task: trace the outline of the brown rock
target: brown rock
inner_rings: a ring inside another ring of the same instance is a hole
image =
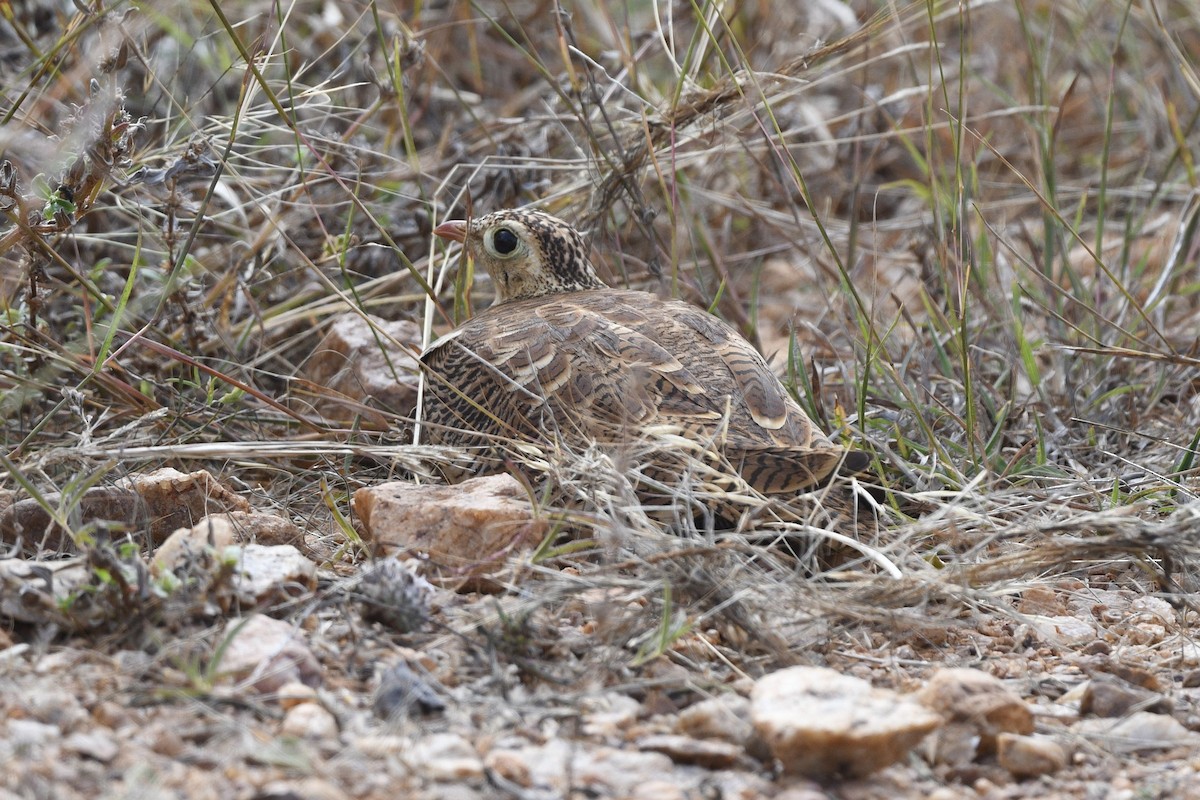
[[[0,512],[0,540],[6,545],[19,544],[25,553],[32,554],[47,551],[62,553],[79,552],[74,540],[53,518],[36,499],[29,498],[10,504]],[[138,494],[132,490],[113,487],[96,487],[85,492],[73,509],[82,525],[90,525],[93,531],[100,534],[110,529],[144,531],[148,523],[148,511]],[[59,508],[63,501],[62,493],[50,492],[44,495],[44,499],[50,507]]]
[[[132,476],[127,483],[144,500],[149,517],[149,531],[152,543],[160,543],[178,528],[192,525],[209,515],[237,511],[248,512],[251,506],[245,499],[226,488],[208,472],[203,470],[185,474],[171,468],[164,468],[151,473]]]
[[[548,530],[548,521],[535,517],[523,487],[510,475],[492,475],[468,480],[456,486],[429,485],[395,482],[360,489],[355,493],[352,504],[364,527],[364,538],[375,542],[384,553],[397,548],[425,553],[433,563],[465,575],[479,575],[494,572],[511,550],[536,544]]]
[[[1051,740],[1007,733],[1000,733],[997,737],[997,759],[1000,765],[1017,778],[1029,778],[1056,772],[1066,765],[1067,755],[1064,749],[1057,743]]]
[[[977,730],[980,738],[979,754],[995,753],[997,735],[1001,732],[1028,734],[1033,732],[1033,715],[1027,705],[998,679],[982,671],[964,668],[940,669],[918,693],[918,699],[928,707],[939,713],[949,721],[965,723]]]
[[[882,768],[902,758],[927,734],[941,724],[940,716],[892,691],[874,688],[865,681],[829,669],[814,667],[793,667],[769,674],[757,682],[751,696],[751,719],[756,730],[786,771],[811,777],[862,776]]]
[[[350,420],[358,416],[366,416],[381,424],[388,424],[388,416],[379,414],[376,409],[383,409],[394,415],[410,417],[415,407],[418,382],[418,366],[412,352],[420,352],[421,328],[411,321],[387,321],[354,313],[346,313],[333,320],[329,331],[304,366],[302,373],[316,395],[314,406],[325,418]]]
[[[1080,713],[1094,715],[1100,717],[1121,717],[1135,710],[1144,710],[1167,714],[1171,709],[1170,702],[1160,694],[1128,683],[1114,676],[1098,673],[1088,682],[1080,702]]]
[[[743,755],[743,748],[726,742],[714,740],[703,740],[685,736],[665,734],[658,734],[644,737],[638,741],[637,745],[640,750],[662,753],[676,763],[694,765],[710,769],[724,769],[733,767]]]

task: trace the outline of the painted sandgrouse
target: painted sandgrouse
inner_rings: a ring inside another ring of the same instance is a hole
[[[867,456],[838,446],[816,427],[775,376],[761,355],[729,325],[695,306],[643,292],[610,288],[595,275],[582,236],[565,222],[538,210],[504,210],[470,220],[445,222],[433,233],[459,242],[495,282],[495,303],[429,347],[421,357],[427,374],[422,438],[432,444],[482,448],[493,455],[477,460],[478,472],[499,467],[495,454],[505,441],[538,442],[559,441],[583,447],[592,442],[615,442],[652,432],[700,443],[711,458],[765,495],[791,494],[823,484],[840,466],[853,472],[864,468]],[[664,458],[658,465],[660,474],[678,470],[684,461]]]

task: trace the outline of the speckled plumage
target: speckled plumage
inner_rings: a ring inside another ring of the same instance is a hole
[[[473,447],[504,439],[543,442],[555,436],[577,445],[618,441],[648,432],[681,435],[711,447],[753,487],[766,494],[794,493],[826,481],[848,455],[813,424],[775,376],[761,355],[726,323],[696,307],[643,292],[608,288],[593,272],[582,237],[568,225],[546,213],[525,210],[496,212],[467,223],[446,223],[434,233],[460,241],[496,282],[497,302],[431,346],[421,357],[427,373],[424,419],[426,442]],[[679,468],[664,462],[662,472]]]

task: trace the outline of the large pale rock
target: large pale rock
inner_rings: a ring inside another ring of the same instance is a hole
[[[415,407],[418,382],[418,364],[413,354],[420,351],[421,331],[418,325],[410,321],[388,321],[347,312],[333,321],[329,330],[304,366],[302,376],[310,382],[316,395],[315,407],[324,416],[335,419],[371,416],[386,424],[388,419],[374,409],[382,409],[400,416],[411,416]]]
[[[793,667],[768,674],[756,683],[751,696],[751,720],[757,732],[786,771],[811,777],[862,776],[882,768],[900,759],[941,722],[941,718],[927,708],[892,691],[875,688],[863,680],[820,667]]]
[[[294,706],[287,711],[280,725],[279,731],[281,735],[317,741],[334,741],[338,734],[338,725],[334,715],[318,703],[303,703]]]
[[[248,618],[231,620],[225,625],[217,669],[219,674],[230,677],[239,683],[261,693],[273,693],[290,683],[298,681],[309,686],[318,686],[321,682],[320,664],[304,642],[301,634],[289,623],[262,615],[255,615]]]
[[[939,669],[917,694],[919,700],[957,727],[973,729],[979,740],[977,755],[987,755],[996,752],[996,736],[1002,732],[1026,735],[1033,732],[1034,725],[1032,712],[1024,702],[998,679],[988,673],[968,668]]]
[[[364,526],[364,538],[376,543],[384,553],[398,549],[424,553],[435,564],[465,575],[481,575],[494,571],[512,550],[537,544],[548,529],[548,521],[535,517],[523,487],[511,476],[502,474],[469,479],[458,485],[420,485],[404,482],[392,482],[357,490],[351,505]]]

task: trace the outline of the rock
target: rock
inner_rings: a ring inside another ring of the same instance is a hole
[[[528,764],[512,750],[498,749],[485,754],[484,762],[488,770],[498,775],[508,781],[522,788],[530,788],[532,784],[531,773]]]
[[[388,321],[355,313],[344,313],[332,321],[329,331],[305,364],[301,373],[316,389],[314,408],[326,418],[351,420],[364,415],[377,423],[387,425],[393,416],[410,417],[415,409],[418,380],[418,364],[412,353],[421,350],[421,328],[411,321]],[[385,409],[389,415],[380,414],[375,409]]]
[[[88,731],[77,731],[67,736],[63,743],[64,750],[104,763],[110,762],[119,754],[119,748],[111,730],[98,727]]]
[[[162,468],[151,473],[131,476],[126,482],[145,502],[148,515],[150,540],[156,544],[162,542],[173,532],[182,527],[190,527],[206,516],[230,512],[250,512],[250,505],[245,499],[229,490],[204,469],[186,474],[171,468]]]
[[[409,755],[411,767],[430,780],[447,782],[482,781],[485,775],[483,762],[473,746],[461,735],[450,733],[437,733],[425,737],[415,742]]]
[[[18,752],[44,746],[57,741],[61,738],[60,729],[56,726],[28,719],[8,719],[7,724],[7,734],[5,738],[12,749]]]
[[[665,734],[658,734],[641,738],[636,743],[640,750],[662,753],[676,763],[694,765],[713,770],[733,767],[743,755],[744,751],[742,747],[718,740],[703,740],[685,736]]]
[[[1029,778],[1054,773],[1063,768],[1067,762],[1067,755],[1063,747],[1052,740],[1001,732],[997,737],[997,759],[1000,765],[1016,778]]]
[[[653,779],[646,782],[637,784],[629,794],[622,796],[631,800],[689,800],[683,788],[676,783],[666,780],[657,780]]]
[[[313,591],[316,586],[316,566],[291,545],[238,544],[248,532],[239,530],[230,514],[208,516],[192,527],[176,530],[156,551],[150,568],[156,576],[173,575],[198,595],[204,595],[214,588],[223,607],[227,607],[234,598],[244,608],[285,602]],[[217,582],[231,568],[232,572],[228,587],[217,586]],[[225,588],[232,590],[232,596],[220,596]]]
[[[941,717],[926,708],[891,691],[874,688],[865,681],[820,667],[792,667],[766,675],[756,683],[751,696],[751,720],[756,731],[788,772],[812,777],[863,776],[895,762],[906,754],[927,734],[941,724]]]
[[[679,773],[673,773],[671,760],[663,754],[631,751],[601,746],[580,752],[570,763],[580,787],[587,787],[598,796],[631,796],[640,787],[652,782],[674,777]],[[682,779],[669,781],[679,790],[687,789]]]
[[[289,682],[298,681],[310,686],[318,686],[321,682],[321,668],[316,658],[304,643],[301,635],[288,623],[262,615],[228,620],[223,633],[224,651],[219,653],[220,661],[217,667],[220,674],[228,676],[260,693],[274,693]]]
[[[31,555],[47,552],[58,554],[77,553],[79,549],[69,533],[57,524],[37,499],[29,498],[12,503],[0,511],[0,543],[10,546],[17,545],[24,554]],[[107,538],[108,530],[128,531],[144,533],[150,524],[150,516],[145,504],[136,492],[128,488],[105,486],[91,488],[73,502],[71,511],[82,524],[89,525],[100,538]],[[43,497],[51,507],[57,508],[63,506],[64,498],[61,492],[45,492]]]
[[[1044,616],[1030,613],[1026,618],[1030,625],[1035,628],[1041,637],[1060,646],[1075,646],[1096,641],[1098,634],[1096,627],[1084,619],[1070,615]]]
[[[265,785],[253,795],[254,800],[349,800],[349,796],[338,787],[323,779],[314,777],[309,777],[298,780],[288,780],[274,781]]]
[[[39,625],[54,625],[66,631],[88,630],[109,622],[117,616],[127,613],[130,600],[119,584],[102,580],[92,564],[84,557],[43,561],[16,559],[0,559],[0,616]],[[114,553],[105,565],[111,574],[118,572],[127,587],[137,587],[148,569],[135,553]]]
[[[285,715],[278,730],[281,735],[318,741],[327,740],[336,740],[339,730],[337,720],[331,713],[318,703],[309,702],[293,706]]]
[[[384,551],[399,549],[427,554],[432,563],[467,576],[487,574],[496,571],[511,550],[535,545],[548,531],[548,521],[535,517],[524,488],[513,476],[501,474],[470,479],[456,486],[420,485],[404,482],[391,482],[355,491],[352,506],[364,525],[364,537]]]
[[[1114,676],[1098,673],[1089,680],[1081,698],[1079,710],[1081,714],[1090,714],[1100,717],[1122,717],[1135,709],[1167,714],[1171,709],[1171,704],[1160,694],[1128,683]]]
[[[584,703],[582,718],[582,730],[584,735],[592,739],[613,742],[621,742],[625,740],[625,734],[637,719],[643,708],[639,701],[620,692],[608,692],[602,695],[586,699]]]
[[[1044,586],[1035,586],[1022,591],[1017,607],[1019,613],[1027,615],[1066,616],[1068,611],[1065,604],[1051,587]]]
[[[979,670],[963,668],[939,669],[917,694],[918,699],[928,707],[942,715],[947,721],[967,724],[979,734],[979,754],[986,755],[995,752],[997,735],[1001,732],[1028,734],[1033,732],[1033,716],[1028,706],[997,678]]]
[[[317,583],[316,566],[291,545],[280,545],[270,546],[249,544],[228,551],[236,566],[232,582],[238,600],[244,608],[279,604],[305,596],[314,591]]]
[[[426,715],[439,713],[445,709],[445,704],[430,682],[404,662],[400,661],[384,673],[374,698],[373,711],[377,717],[387,720],[394,720],[415,713]]]
[[[652,782],[667,780],[685,790],[698,784],[700,775],[708,774],[690,767],[676,769],[669,758],[659,753],[623,750],[581,741],[570,741],[564,738],[553,738],[544,744],[521,747],[496,747],[488,753],[489,764],[500,763],[507,774],[516,777],[515,782],[544,790],[537,796],[565,797],[575,793],[583,796],[624,798],[631,797],[639,787]]]
[[[315,689],[305,684],[298,682],[290,682],[280,688],[276,694],[275,699],[283,710],[287,711],[299,705],[318,702],[318,697]]]
[[[1088,738],[1113,753],[1126,753],[1139,751],[1168,749],[1184,745],[1195,748],[1200,745],[1200,736],[1189,730],[1172,717],[1145,711],[1138,711],[1116,722],[1110,719],[1089,719],[1080,721],[1071,727],[1073,731]]]
[[[676,733],[704,739],[716,739],[745,747],[753,735],[754,729],[750,722],[750,700],[734,693],[726,693],[694,704],[679,713],[675,726]]]
[[[228,548],[240,541],[237,530],[227,515],[210,515],[193,526],[176,530],[155,550],[151,563],[152,572],[157,576],[174,573],[194,575],[198,568],[210,573],[214,568],[210,566],[214,560],[219,560]]]

